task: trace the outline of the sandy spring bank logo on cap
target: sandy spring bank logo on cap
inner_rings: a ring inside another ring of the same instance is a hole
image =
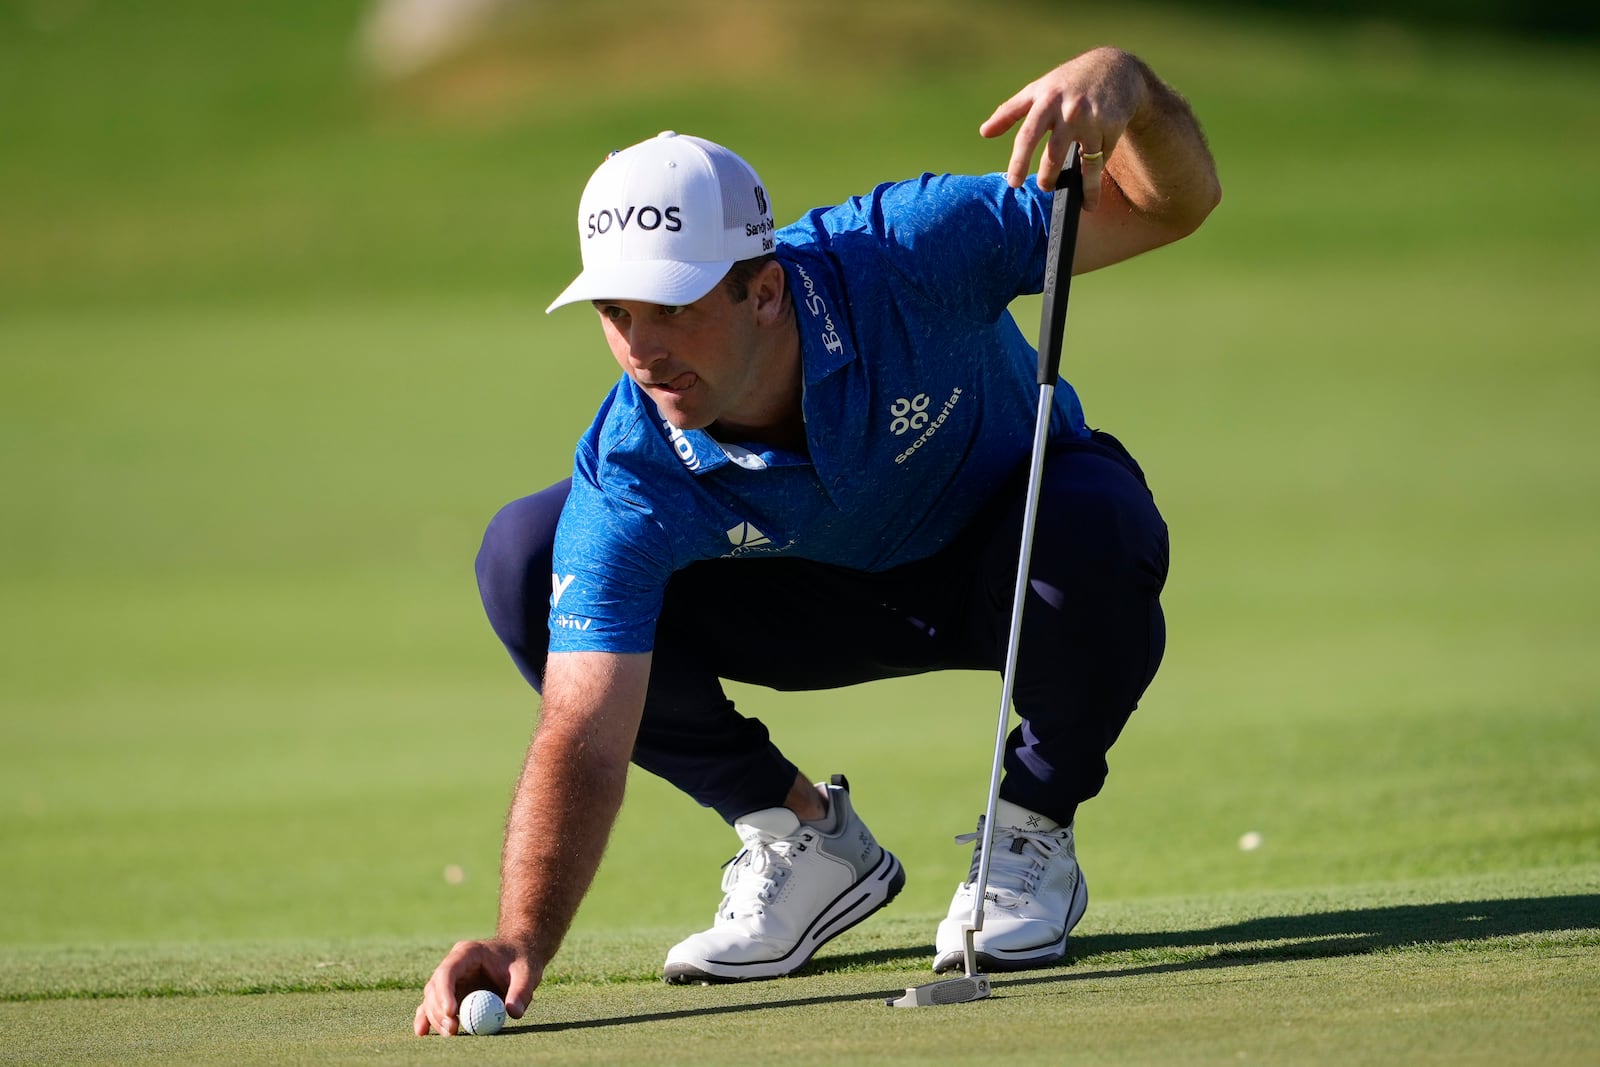
[[[776,229],[766,197],[764,189],[759,185],[755,185],[752,189],[760,218],[755,222],[746,222],[745,227],[745,236],[752,238],[760,237],[761,241],[761,250],[763,254],[773,251],[776,242],[772,236]]]

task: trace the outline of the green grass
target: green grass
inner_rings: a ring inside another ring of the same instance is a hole
[[[849,1062],[960,1060],[1002,1046],[1023,1062],[1053,1059],[1063,1030],[1085,1061],[1594,1061],[1600,915],[1600,428],[1600,338],[1590,292],[1600,264],[1600,125],[1593,49],[1354,24],[1232,19],[1140,4],[1093,16],[1019,3],[982,20],[954,2],[873,7],[867,32],[839,39],[832,5],[738,15],[728,39],[695,45],[712,4],[662,10],[607,1],[563,14],[403,89],[362,86],[349,69],[355,2],[213,12],[207,4],[55,5],[0,5],[0,100],[0,193],[0,1029],[0,1062],[495,1059],[775,1061],[790,1051]],[[571,205],[600,153],[668,126],[725,139],[757,162],[783,215],[924,169],[998,168],[1006,152],[972,132],[992,104],[1056,59],[1103,40],[1132,46],[1183,89],[1201,112],[1222,169],[1226,202],[1193,240],[1076,283],[1065,364],[1094,421],[1123,437],[1146,465],[1175,536],[1168,662],[1116,750],[1108,790],[1079,816],[1080,849],[1095,898],[1069,967],[1005,983],[990,1003],[947,1012],[886,1012],[875,999],[926,978],[927,942],[965,861],[951,841],[981,806],[997,679],[960,673],[811,696],[736,690],[814,776],[840,771],[910,877],[902,898],[792,981],[737,989],[669,990],[653,978],[666,945],[707,920],[732,835],[662,783],[636,774],[606,866],[525,1027],[506,1040],[441,1047],[405,1037],[419,984],[450,942],[492,926],[500,822],[536,707],[483,623],[469,568],[483,522],[502,501],[557,479],[613,370],[585,317],[539,313],[574,268]]]
[[[1569,1011],[1600,991],[1593,960],[1599,941],[1600,865],[1506,876],[1348,886],[1340,894],[1258,893],[1100,905],[1084,923],[1071,965],[1002,979],[983,1005],[911,1012],[886,1010],[883,999],[927,978],[924,922],[890,913],[844,936],[798,980],[738,987],[668,988],[653,977],[659,954],[650,930],[581,936],[546,983],[528,1016],[496,1040],[417,1043],[392,1027],[414,1003],[415,959],[435,946],[386,942],[200,946],[6,954],[8,986],[0,986],[0,1022],[21,1036],[17,1057],[136,1062],[330,1058],[342,1062],[532,1061],[636,1063],[670,1050],[673,1060],[714,1064],[790,1062],[796,1057],[844,1058],[852,1062],[958,1062],[1002,1054],[1031,1063],[1068,1056],[1106,1063],[1221,1062],[1243,1057],[1278,1062],[1318,1061],[1488,1062],[1506,1048],[1526,1062],[1579,1062],[1600,1035],[1600,1024]],[[128,1030],[145,1035],[137,1044],[107,1042],[104,1035]],[[60,964],[70,964],[74,979],[63,983]]]

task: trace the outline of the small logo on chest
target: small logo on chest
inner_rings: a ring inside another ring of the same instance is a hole
[[[766,546],[772,543],[770,538],[749,522],[742,522],[726,531],[728,539],[735,549],[742,549]]]
[[[890,431],[898,437],[912,430],[921,430],[929,420],[926,410],[931,402],[930,397],[924,393],[919,393],[911,398],[897,398],[890,407],[890,413],[894,417]]]
[[[785,552],[794,547],[797,542],[792,539],[782,542],[776,542],[766,533],[748,521],[742,521],[726,530],[725,534],[731,550],[722,554],[722,558],[734,558],[753,553],[763,555]]]
[[[920,430],[920,434],[901,452],[895,456],[895,464],[903,464],[931,439],[945,423],[958,404],[963,394],[961,387],[955,387],[936,415],[930,416],[928,411],[931,401],[927,394],[919,393],[913,398],[898,398],[890,407],[890,413],[894,418],[889,430],[896,436],[902,436],[909,432]]]

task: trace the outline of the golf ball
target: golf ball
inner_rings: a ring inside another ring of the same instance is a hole
[[[489,990],[478,990],[468,994],[461,1002],[459,1014],[460,1029],[463,1034],[485,1036],[495,1034],[501,1030],[506,1020],[505,1006],[500,996]]]
[[[1239,849],[1243,851],[1253,851],[1259,849],[1265,841],[1263,835],[1257,831],[1249,831],[1240,836],[1238,843]]]

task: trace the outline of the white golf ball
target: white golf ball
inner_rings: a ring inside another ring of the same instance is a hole
[[[505,1006],[500,996],[489,990],[477,990],[468,994],[461,1002],[459,1013],[460,1031],[465,1034],[484,1036],[496,1034],[501,1030],[506,1020]]]
[[[1263,835],[1257,831],[1249,831],[1240,836],[1238,843],[1239,849],[1243,851],[1253,851],[1259,849],[1265,841]]]

